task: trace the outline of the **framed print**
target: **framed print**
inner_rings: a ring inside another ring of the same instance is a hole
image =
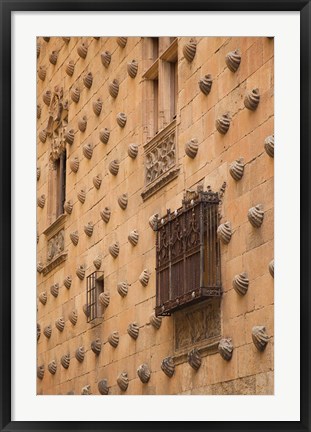
[[[1,264],[2,286],[1,430],[93,430],[240,429],[257,430],[276,429],[309,430],[309,296],[308,292],[309,226],[309,162],[310,2],[275,3],[209,2],[182,5],[183,11],[175,11],[175,4],[152,4],[152,13],[140,2],[15,3],[2,1],[1,5],[2,31],[2,111]]]

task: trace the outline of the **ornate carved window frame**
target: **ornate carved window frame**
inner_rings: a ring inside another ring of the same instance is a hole
[[[65,224],[67,216],[66,214],[62,214],[50,225],[42,232],[46,236],[47,244],[47,252],[46,263],[42,271],[43,275],[46,275],[55,268],[67,259],[68,255],[68,252],[64,250],[64,238]]]

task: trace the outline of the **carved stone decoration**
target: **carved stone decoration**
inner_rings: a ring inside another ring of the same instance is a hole
[[[271,135],[266,138],[264,142],[264,147],[267,154],[272,158],[274,158],[274,135]]]
[[[50,338],[52,333],[52,329],[51,325],[49,325],[45,327],[43,331],[44,336],[48,339]]]
[[[220,225],[219,226],[217,230],[217,235],[224,244],[228,244],[229,243],[231,239],[232,233],[231,223],[228,221]]]
[[[128,74],[131,78],[135,78],[137,74],[138,70],[138,63],[137,61],[133,59],[131,62],[127,63],[127,70]]]
[[[71,311],[68,318],[69,318],[70,323],[75,326],[77,322],[78,318],[78,315],[76,310],[75,309]]]
[[[148,269],[144,269],[142,273],[140,274],[139,278],[139,282],[140,282],[142,286],[146,287],[148,284],[150,277],[150,271]]]
[[[264,326],[254,326],[252,329],[252,339],[255,346],[260,352],[264,351],[269,340],[269,338],[266,332],[266,330]]]
[[[149,225],[153,231],[156,231],[157,229],[158,214],[156,214],[152,215],[149,219]]]
[[[93,79],[93,77],[92,72],[90,72],[86,74],[83,79],[83,82],[86,88],[89,89],[92,87]]]
[[[83,346],[79,346],[81,347],[78,347],[75,353],[75,356],[76,358],[80,363],[83,362],[83,361],[85,357],[85,350]]]
[[[39,66],[38,71],[38,76],[40,80],[44,81],[46,77],[46,71],[47,73],[46,66]]]
[[[97,117],[98,116],[99,116],[101,112],[103,103],[101,99],[101,98],[96,99],[98,100],[93,101],[93,111]]]
[[[128,236],[128,238],[129,242],[133,245],[131,246],[136,246],[138,243],[139,238],[139,234],[137,230],[136,229],[132,231],[131,231]]]
[[[37,378],[41,380],[43,379],[45,370],[44,365],[41,365],[37,367]]]
[[[105,291],[99,294],[99,301],[102,305],[103,307],[107,308],[109,306],[110,300],[110,293],[107,291]]]
[[[84,386],[81,390],[81,395],[89,395],[93,394],[91,392],[91,386],[89,385]]]
[[[117,40],[117,44],[122,48],[124,48],[125,47],[127,43],[127,39],[129,38],[125,37],[118,37]]]
[[[141,364],[138,368],[137,370],[137,374],[140,379],[142,383],[147,384],[150,379],[151,373],[149,368],[147,364]]]
[[[37,170],[37,181],[40,179],[41,171],[40,167],[38,165]]]
[[[62,37],[62,39],[67,45],[70,41],[70,37]]]
[[[193,138],[185,144],[185,152],[187,155],[189,157],[193,159],[196,157],[198,150],[199,147],[198,140]]]
[[[242,158],[240,158],[235,161],[231,163],[229,167],[229,171],[233,179],[237,181],[241,180],[242,176],[243,178],[244,170],[244,159]]]
[[[65,287],[68,289],[70,289],[72,282],[72,277],[71,275],[67,275],[64,280],[63,282]]]
[[[95,188],[98,189],[100,188],[102,182],[102,178],[101,174],[99,174],[93,177],[93,183]]]
[[[40,302],[44,305],[47,303],[47,293],[44,291],[40,293],[38,297]]]
[[[55,374],[57,370],[57,365],[55,360],[51,361],[48,365],[48,370],[52,375],[56,375]]]
[[[117,242],[113,243],[113,244],[109,246],[109,252],[113,258],[117,258],[119,254],[120,248],[119,242]]]
[[[48,43],[50,41],[50,37],[43,37],[43,40]]]
[[[107,144],[109,140],[110,135],[110,131],[106,128],[104,128],[100,130],[99,135],[100,139],[102,143]]]
[[[121,112],[117,114],[117,124],[122,128],[124,128],[126,124],[127,118],[126,114],[122,112]]]
[[[204,95],[208,95],[210,93],[212,85],[212,81],[213,82],[211,74],[207,74],[199,80],[199,87],[202,92]]]
[[[100,212],[100,214],[102,218],[105,223],[108,223],[111,215],[111,211],[109,207],[105,207],[103,211]]]
[[[61,365],[62,365],[64,369],[68,369],[70,365],[70,354],[66,354],[61,357]]]
[[[161,316],[157,317],[154,312],[150,316],[149,321],[152,326],[156,329],[158,330],[161,326],[162,321],[162,317]]]
[[[102,63],[106,69],[107,68],[108,68],[110,64],[111,60],[111,53],[107,50],[102,53],[101,54],[101,59]]]
[[[67,200],[69,201],[66,201],[64,205],[64,209],[67,214],[71,214],[73,209],[73,204],[72,200]]]
[[[246,294],[249,286],[249,280],[248,276],[246,272],[242,272],[244,273],[239,274],[234,277],[232,282],[233,286],[233,287],[238,294],[242,296]]]
[[[121,282],[120,281],[117,285],[117,290],[119,294],[121,297],[125,297],[127,295],[128,291],[129,284],[125,281]]]
[[[38,262],[37,265],[37,271],[38,273],[42,273],[44,267],[42,263],[40,262]]]
[[[228,113],[223,114],[223,115],[216,119],[216,128],[218,132],[222,134],[226,134],[228,132],[230,125],[231,119]]]
[[[61,332],[63,331],[65,326],[65,322],[63,318],[64,317],[62,317],[58,318],[55,322],[55,325],[57,329]]]
[[[91,348],[95,355],[99,355],[100,354],[102,345],[100,339],[98,338],[91,342]]]
[[[52,95],[51,91],[49,90],[47,90],[43,95],[43,102],[48,106],[49,106],[51,101]]]
[[[93,261],[93,263],[96,269],[99,270],[101,266],[102,262],[101,256],[99,254]]]
[[[87,127],[87,118],[88,117],[84,116],[83,117],[79,119],[78,123],[78,127],[81,132],[85,132]]]
[[[72,77],[73,73],[74,73],[75,65],[73,60],[71,60],[67,63],[66,68],[66,72],[68,76]]]
[[[47,251],[47,261],[48,263],[53,259],[61,254],[64,250],[64,229],[62,229],[59,231],[52,237],[48,240]]]
[[[41,334],[41,327],[39,323],[37,323],[37,342],[40,338]]]
[[[39,138],[42,143],[45,143],[47,138],[47,133],[45,129],[44,129],[42,130],[41,130],[39,134]]]
[[[41,46],[38,42],[37,44],[37,60],[39,58],[41,50]]]
[[[80,265],[77,267],[76,274],[80,280],[83,280],[84,279],[86,270],[84,265]]]
[[[188,362],[191,367],[195,370],[197,371],[200,368],[201,364],[201,356],[198,350],[196,349],[194,349],[188,353]]]
[[[80,91],[78,87],[74,87],[73,89],[72,87],[71,93],[70,93],[72,101],[76,103],[78,103],[80,99]]]
[[[259,90],[257,87],[246,93],[246,95],[244,100],[244,104],[247,109],[254,111],[257,109],[260,99],[260,95]]]
[[[104,379],[98,382],[98,389],[100,394],[103,395],[107,395],[109,392],[109,388],[107,379]]]
[[[53,50],[50,55],[49,58],[50,63],[54,65],[56,65],[59,53],[59,51],[57,50]]]
[[[77,245],[79,241],[79,236],[78,231],[73,231],[75,232],[70,233],[70,238],[74,246],[78,246]]]
[[[120,164],[118,160],[112,160],[109,164],[109,170],[112,175],[116,176],[118,173]]]
[[[84,204],[84,203],[86,199],[86,190],[83,188],[81,188],[77,194],[78,200],[82,203],[80,204]]]
[[[134,144],[129,144],[128,149],[128,153],[129,157],[132,157],[130,158],[135,159],[137,157],[138,151],[138,145]]]
[[[78,156],[73,156],[75,157],[72,157],[69,164],[71,169],[74,173],[77,173],[79,168],[79,160]]]
[[[263,205],[261,204],[259,204],[249,209],[248,214],[248,219],[252,226],[256,228],[260,228],[261,224],[262,225],[264,217]]]
[[[172,357],[166,357],[168,358],[164,358],[161,363],[161,368],[164,373],[170,378],[174,375],[175,369],[174,361],[173,361]]]
[[[92,222],[88,222],[88,224],[84,226],[84,231],[87,236],[90,237],[92,236],[94,228],[94,226]]]
[[[139,328],[138,324],[134,322],[135,323],[130,323],[127,329],[128,334],[134,339],[136,340],[138,338],[139,332]]]
[[[109,85],[109,92],[111,96],[111,97],[116,98],[118,96],[119,90],[119,81],[117,79],[113,79],[113,80]]]
[[[113,331],[108,337],[108,341],[112,347],[116,348],[118,346],[119,340],[119,333],[117,331]]]
[[[90,307],[87,306],[87,304],[84,304],[82,310],[83,308],[83,312],[87,318],[88,317],[90,316]]]
[[[271,262],[270,260],[269,267],[269,271],[270,275],[274,278],[274,258]]]
[[[57,283],[53,284],[50,288],[50,293],[56,298],[58,297],[59,293],[59,285],[60,284]]]
[[[77,48],[77,52],[79,56],[83,59],[85,59],[87,55],[88,49],[87,43],[86,42],[82,42]]]
[[[38,196],[37,203],[38,207],[42,208],[43,209],[45,205],[46,199],[45,195],[44,194],[42,195],[39,197]]]
[[[37,105],[37,119],[40,119],[42,110],[40,105],[38,103]]]
[[[189,43],[185,44],[183,47],[183,54],[187,61],[191,63],[192,62],[194,58],[196,53],[197,43],[194,39],[191,39]]]
[[[232,342],[231,338],[224,338],[219,341],[218,349],[219,353],[224,360],[228,361],[232,358],[233,348]]]
[[[122,194],[122,195],[118,197],[118,203],[121,208],[121,209],[125,210],[127,208],[128,202],[128,197],[127,193],[126,193]]]
[[[74,134],[74,129],[71,129],[65,132],[65,141],[70,145],[72,145],[74,141],[75,133]]]
[[[229,52],[225,57],[225,61],[227,66],[230,71],[235,73],[239,67],[239,66],[241,62],[241,55],[239,50],[237,48],[236,50]]]
[[[124,392],[127,390],[129,383],[128,375],[126,371],[120,373],[117,379],[117,383],[120,389]]]

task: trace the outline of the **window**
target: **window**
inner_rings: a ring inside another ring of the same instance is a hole
[[[87,318],[87,322],[90,322],[102,317],[102,306],[99,300],[99,296],[104,290],[104,276],[103,272],[95,271],[86,278],[87,285],[86,290],[86,302]]]
[[[156,315],[167,315],[188,305],[213,297],[219,297],[221,293],[220,252],[219,242],[217,237],[219,194],[210,191],[204,192],[200,186],[197,192],[189,191],[185,194],[182,207],[172,213],[169,209],[166,215],[157,221],[156,262]]]
[[[56,168],[56,198],[55,202],[56,214],[57,219],[60,215],[64,213],[64,206],[66,195],[66,151],[63,151],[60,156],[59,159],[55,162]]]

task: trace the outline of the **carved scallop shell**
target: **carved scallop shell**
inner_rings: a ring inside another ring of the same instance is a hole
[[[62,368],[68,369],[70,364],[70,354],[66,354],[61,357],[61,365],[64,367]]]
[[[227,66],[230,71],[235,72],[237,71],[241,62],[241,55],[239,50],[237,48],[236,50],[229,52],[225,57],[225,61]]]
[[[89,395],[93,394],[91,392],[91,386],[89,385],[84,386],[81,390],[81,395]]]
[[[196,52],[197,42],[193,39],[191,39],[189,43],[185,44],[183,47],[183,54],[186,59],[188,62],[192,62],[195,56]]]
[[[78,246],[77,245],[79,241],[79,236],[78,231],[73,231],[75,232],[70,233],[70,238],[74,246]]]
[[[247,109],[254,111],[257,109],[260,99],[260,95],[258,87],[248,92],[247,93],[244,100],[244,104]]]
[[[66,67],[66,71],[67,75],[71,77],[73,75],[75,67],[74,61],[72,60],[71,60],[67,63]]]
[[[116,348],[118,346],[119,340],[119,333],[117,331],[113,331],[108,337],[108,341],[112,347]]]
[[[120,296],[124,297],[126,296],[128,292],[128,288],[129,284],[125,281],[121,282],[120,281],[117,285],[117,290]]]
[[[37,367],[37,378],[41,380],[43,379],[45,370],[44,365],[41,365]]]
[[[38,42],[37,44],[37,60],[39,58],[41,50],[41,46]]]
[[[67,214],[71,214],[73,209],[73,204],[72,200],[67,200],[69,201],[66,201],[64,205],[64,209]]]
[[[204,95],[208,95],[210,93],[212,85],[212,81],[213,82],[211,74],[207,74],[199,80],[199,87],[202,92]]]
[[[44,267],[42,263],[40,262],[38,262],[37,265],[37,272],[40,273],[42,272]]]
[[[96,99],[98,100],[93,101],[93,111],[97,117],[98,116],[99,116],[101,112],[103,103],[101,99],[101,98]]]
[[[52,95],[50,90],[47,90],[43,95],[43,101],[48,107],[50,104]]]
[[[130,243],[134,246],[136,246],[138,242],[139,238],[139,234],[137,230],[136,229],[132,231],[131,231],[128,236],[128,239]]]
[[[168,358],[164,358],[161,363],[161,368],[164,373],[170,378],[172,377],[175,371],[175,366],[172,358],[170,357],[166,357]]]
[[[47,133],[45,129],[44,129],[42,130],[41,130],[39,134],[39,138],[42,143],[45,143],[47,138]]]
[[[246,272],[243,272],[243,273],[236,275],[233,279],[233,283],[232,281],[233,287],[238,294],[242,296],[245,295],[248,289],[249,285],[249,280],[248,276]]]
[[[107,144],[109,140],[110,135],[110,131],[106,128],[104,128],[100,130],[99,135],[100,139],[102,143]]]
[[[70,323],[75,326],[77,322],[78,318],[78,315],[76,310],[75,309],[71,311],[68,318],[69,318]]]
[[[43,331],[44,336],[48,339],[50,338],[52,333],[52,329],[51,325],[49,325],[45,327]]]
[[[272,158],[274,158],[274,135],[271,135],[266,138],[264,142],[264,147],[267,154]]]
[[[55,360],[51,361],[48,365],[48,370],[53,376],[56,373],[57,369],[57,365]]]
[[[122,48],[124,48],[125,47],[127,43],[127,39],[129,38],[125,37],[118,37],[117,40],[117,44]]]
[[[95,355],[99,355],[100,354],[102,345],[100,339],[98,338],[91,342],[91,348]]]
[[[83,79],[83,82],[86,88],[90,89],[92,86],[93,81],[93,77],[92,72],[90,72],[86,74]]]
[[[88,46],[87,46],[86,42],[82,42],[77,48],[77,52],[79,56],[83,59],[85,59],[87,55],[88,50]]]
[[[137,374],[140,379],[142,382],[143,383],[148,383],[148,382],[150,379],[151,373],[149,368],[147,364],[142,364],[138,367],[137,372]]]
[[[78,103],[80,98],[80,91],[78,87],[74,87],[73,89],[72,87],[71,93],[70,93],[72,101],[76,103]]]
[[[55,325],[57,329],[61,332],[63,331],[65,326],[65,322],[63,318],[64,317],[62,317],[58,318],[55,322]]]
[[[40,338],[41,334],[41,327],[39,323],[37,323],[37,342]]]
[[[72,145],[74,141],[75,134],[74,133],[74,129],[69,129],[71,130],[66,131],[65,136],[65,141],[70,145]]]
[[[124,128],[127,120],[127,117],[125,113],[121,112],[119,114],[118,112],[117,119],[117,124],[122,128]]]
[[[263,205],[259,204],[249,209],[248,214],[248,219],[252,226],[256,228],[258,228],[262,225],[264,217]]]
[[[56,65],[59,53],[59,51],[55,50],[53,50],[50,55],[49,58],[49,60],[51,64]]]
[[[242,158],[240,158],[235,161],[231,163],[229,167],[229,171],[231,175],[234,180],[238,181],[243,177],[244,171],[244,159]]]
[[[96,269],[99,270],[101,266],[102,262],[101,256],[99,254],[93,261],[93,263]]]
[[[85,276],[85,271],[86,273],[85,266],[83,265],[79,265],[76,271],[76,274],[80,280],[83,280]]]
[[[44,81],[46,77],[46,67],[44,66],[39,66],[38,71],[38,76],[40,80]]]
[[[50,41],[50,37],[43,37],[43,40],[48,43]]]
[[[59,285],[60,284],[57,283],[53,284],[50,288],[50,293],[56,298],[58,297],[59,293]]]
[[[47,293],[44,291],[40,293],[38,297],[40,302],[44,305],[47,303]]]
[[[119,81],[117,79],[113,79],[113,80],[109,85],[109,92],[111,96],[111,97],[116,98],[118,96],[119,90]]]
[[[137,74],[138,70],[138,63],[137,61],[133,59],[131,62],[127,63],[127,70],[128,74],[131,78],[135,78]]]
[[[120,164],[118,160],[112,160],[109,164],[109,170],[112,175],[116,176],[118,173]]]
[[[129,157],[132,157],[130,158],[135,159],[137,157],[138,151],[138,145],[134,144],[129,144],[128,149],[128,153]]]
[[[274,279],[274,258],[269,264],[269,270],[270,274]]]
[[[67,45],[70,41],[70,37],[62,37],[62,39]]]
[[[219,226],[217,230],[217,235],[221,240],[224,244],[228,244],[230,242],[232,234],[231,223],[228,221],[220,225]]]
[[[152,229],[154,231],[158,230],[157,229],[158,218],[158,214],[156,214],[152,215],[149,219],[149,225]]]
[[[197,139],[192,139],[186,143],[185,146],[185,152],[187,155],[189,157],[193,159],[196,157],[198,150],[199,146],[198,141]]]
[[[105,223],[108,223],[111,215],[111,211],[109,207],[105,207],[103,211],[100,212],[100,214],[102,218]]]
[[[38,198],[37,203],[38,207],[43,208],[44,208],[46,199],[45,195],[44,194],[39,197]]]
[[[102,63],[106,69],[107,68],[108,68],[110,64],[111,60],[111,54],[108,50],[104,51],[101,55],[101,59]]]
[[[68,289],[70,289],[72,282],[72,277],[71,275],[67,275],[64,280],[64,282],[63,282],[65,287]]]
[[[104,379],[98,382],[98,389],[100,394],[103,395],[107,395],[109,392],[109,388],[107,379]]]
[[[232,340],[229,338],[224,338],[222,339],[221,339],[218,346],[218,350],[220,354],[223,359],[229,361],[232,357],[233,349]]]
[[[86,191],[83,187],[77,194],[78,199],[83,205],[86,199]]]
[[[201,356],[198,350],[196,349],[194,349],[188,353],[188,362],[191,367],[195,370],[197,370],[200,368],[201,364]]]
[[[140,274],[139,278],[139,282],[140,282],[142,286],[146,287],[148,284],[150,277],[150,271],[148,269],[144,269],[142,273]]]
[[[139,328],[138,324],[134,322],[135,323],[130,323],[127,329],[128,334],[134,339],[136,340],[138,338],[139,332]]]
[[[100,188],[102,182],[102,178],[101,174],[99,174],[93,177],[93,183],[95,188],[98,189]]]
[[[226,134],[228,132],[230,125],[231,119],[228,112],[227,114],[224,114],[218,118],[216,120],[216,128],[218,132],[222,134]]]
[[[88,224],[84,226],[84,231],[87,236],[90,237],[92,236],[94,228],[94,226],[92,222],[88,222]]]
[[[161,325],[162,321],[162,317],[158,316],[158,317],[154,314],[156,313],[152,313],[149,319],[150,324],[156,329],[159,329]]]
[[[113,244],[109,246],[109,252],[113,258],[117,258],[119,254],[120,249],[119,242],[117,242],[113,243]]]
[[[254,326],[252,329],[252,339],[255,346],[259,351],[264,351],[269,340],[269,338],[266,332],[266,330],[264,326]]]
[[[106,291],[105,291],[99,294],[99,301],[106,309],[109,305],[110,301],[110,293]]]
[[[90,316],[90,307],[87,306],[87,304],[84,304],[82,310],[83,308],[83,312],[87,318],[88,317]]]
[[[77,173],[77,172],[79,168],[79,158],[76,156],[74,156],[70,161],[70,166],[71,170],[75,173]]]
[[[87,118],[88,117],[84,116],[78,120],[78,127],[81,132],[85,132],[87,127]]]
[[[125,210],[127,207],[128,201],[128,197],[127,193],[126,193],[122,194],[122,195],[118,197],[118,203],[121,208],[121,209]]]
[[[79,346],[81,347],[78,347],[75,353],[75,356],[76,358],[80,363],[83,362],[85,355],[85,351],[83,346]]]
[[[37,105],[37,119],[40,119],[42,110],[40,105],[38,103]]]
[[[128,376],[126,371],[120,373],[117,379],[117,383],[120,389],[125,392],[127,390],[129,383],[129,381]]]

